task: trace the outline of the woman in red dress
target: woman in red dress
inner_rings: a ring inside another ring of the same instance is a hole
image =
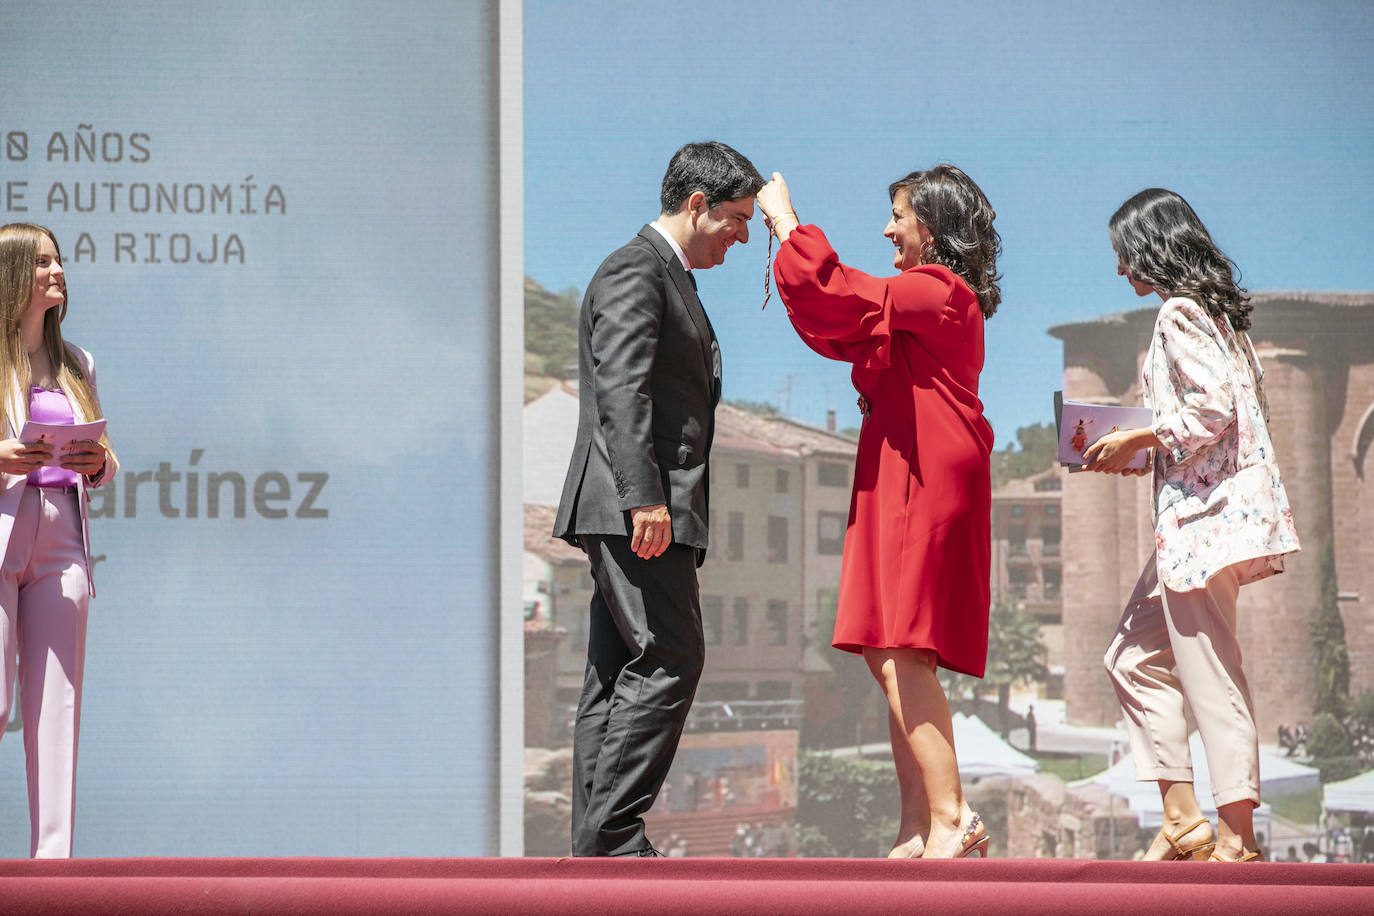
[[[984,357],[984,323],[1000,302],[995,261],[1001,242],[992,225],[995,214],[979,187],[957,167],[941,165],[903,177],[889,188],[893,212],[884,234],[895,246],[896,277],[875,277],[842,264],[820,228],[798,222],[786,184],[777,172],[758,194],[759,206],[781,245],[774,269],[777,288],[795,328],[808,345],[823,356],[851,363],[863,418],[842,567],[834,647],[862,655],[888,700],[890,735],[901,795],[901,826],[890,857],[946,858],[986,852],[988,841],[981,820],[964,799],[957,766],[949,705],[936,676],[937,665],[981,678],[986,664],[990,565],[990,455],[994,440],[977,393]]]

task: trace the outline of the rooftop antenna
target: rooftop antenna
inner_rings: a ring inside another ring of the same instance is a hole
[[[780,403],[780,412],[785,417],[790,415],[790,400],[795,384],[795,376],[790,373],[784,376],[784,380],[778,389],[778,395]]]

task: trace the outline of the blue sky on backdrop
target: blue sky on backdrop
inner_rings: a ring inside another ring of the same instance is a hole
[[[525,0],[525,273],[552,290],[582,289],[602,258],[656,215],[658,184],[671,153],[685,141],[715,138],[737,147],[765,173],[783,172],[802,218],[824,228],[844,261],[873,273],[890,274],[886,185],[910,170],[949,160],[969,172],[992,200],[1003,245],[1003,307],[989,323],[982,395],[1001,448],[1023,424],[1051,419],[1051,392],[1060,382],[1063,349],[1046,328],[1145,305],[1115,273],[1105,222],[1122,200],[1146,186],[1168,186],[1187,196],[1252,289],[1374,290],[1370,222],[1374,198],[1374,3],[1351,2],[1022,2],[999,0],[963,3],[709,2],[561,2]],[[700,279],[702,296],[723,344],[726,398],[772,401],[800,420],[820,424],[828,407],[839,409],[841,426],[857,424],[847,367],[821,359],[798,342],[776,301],[760,313],[766,237],[757,218],[754,239]]]

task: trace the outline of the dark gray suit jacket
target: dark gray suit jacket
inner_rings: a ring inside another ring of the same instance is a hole
[[[582,304],[579,325],[579,426],[553,532],[576,545],[578,534],[630,535],[629,509],[665,503],[671,514],[673,542],[697,548],[699,565],[708,545],[708,458],[714,431],[714,410],[721,393],[721,363],[716,337],[687,272],[666,240],[647,224],[631,242],[607,257],[590,282]]]

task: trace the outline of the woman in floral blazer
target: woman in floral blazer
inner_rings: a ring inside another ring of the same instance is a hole
[[[1107,473],[1153,473],[1156,547],[1125,610],[1105,662],[1123,708],[1139,780],[1158,781],[1164,805],[1164,822],[1145,859],[1258,859],[1251,814],[1259,802],[1258,743],[1253,707],[1234,631],[1238,587],[1283,571],[1283,557],[1300,547],[1270,438],[1262,371],[1247,332],[1252,304],[1235,280],[1235,267],[1217,248],[1193,209],[1175,192],[1151,188],[1132,197],[1111,217],[1110,232],[1119,270],[1140,297],[1155,294],[1164,299],[1142,370],[1143,393],[1154,417],[1151,427],[1113,432],[1084,452],[1091,470]],[[1216,836],[1194,797],[1184,704],[1192,708],[1208,760],[1219,818]],[[1142,448],[1153,448],[1153,472],[1126,470],[1130,457]]]

